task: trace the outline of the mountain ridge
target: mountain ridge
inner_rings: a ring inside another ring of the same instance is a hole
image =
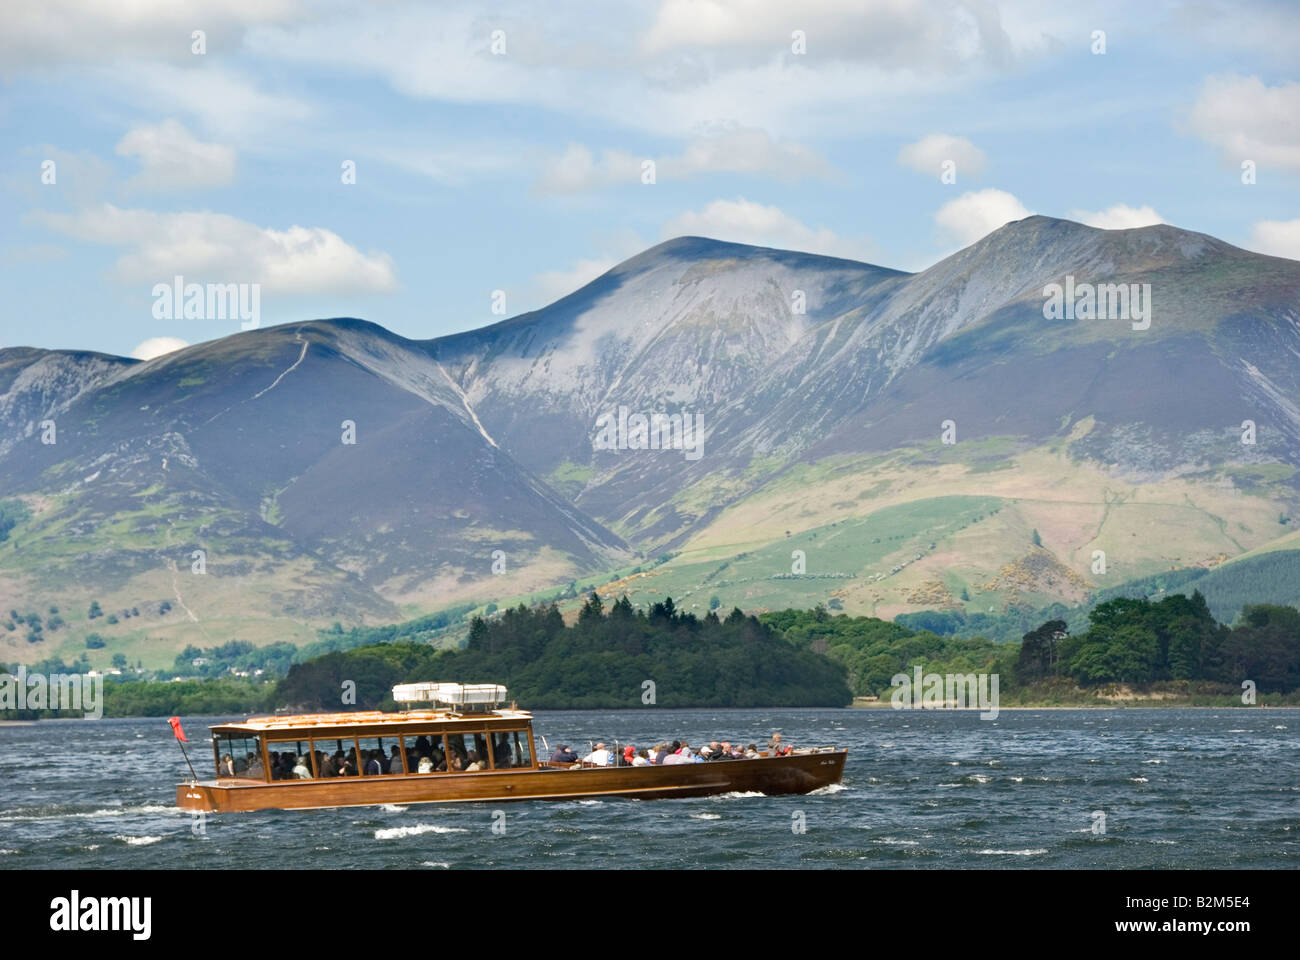
[[[1040,528],[1056,563],[1100,589],[1120,574],[1089,573],[1088,554],[1105,543],[1125,576],[1246,552],[1290,531],[1276,519],[1295,510],[1300,457],[1300,266],[1165,224],[1113,232],[1037,215],[1007,225],[917,274],[811,254],[682,236],[651,247],[548,306],[471,331],[414,341],[360,318],[317,319],[239,333],[142,362],[84,351],[0,350],[0,488],[34,508],[0,551],[0,601],[20,599],[42,582],[83,591],[95,581],[76,557],[103,556],[104,582],[157,599],[203,582],[173,577],[205,543],[239,602],[195,601],[193,615],[261,639],[290,608],[301,631],[329,616],[361,623],[516,595],[631,568],[641,558],[674,552],[678,558],[624,584],[639,599],[731,581],[716,563],[763,555],[766,574],[737,580],[727,601],[764,607],[800,536],[854,544],[838,563],[864,582],[833,587],[854,611],[914,610],[933,582],[1004,605],[1044,599],[1052,585],[1029,576],[1032,597],[1003,588],[998,570],[1026,561],[1030,528]],[[1151,284],[1153,309],[1149,330],[1121,320],[1047,320],[1042,288],[1070,273],[1082,282]],[[595,449],[597,419],[623,407],[635,414],[700,415],[705,425],[700,458],[675,450]],[[899,511],[915,513],[883,555],[869,531]],[[1158,516],[1175,525],[1166,544],[1127,537]],[[830,600],[824,583],[781,580],[811,602]],[[194,631],[170,621],[148,625],[173,645]],[[58,444],[39,444],[39,423],[57,421]],[[1255,445],[1237,442],[1242,420],[1256,420]],[[942,442],[949,421],[957,443]]]

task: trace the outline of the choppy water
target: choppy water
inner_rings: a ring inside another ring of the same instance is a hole
[[[980,721],[975,713],[868,710],[661,710],[537,713],[535,728],[552,744],[600,739],[647,744],[661,738],[763,742],[776,729],[795,745],[841,744],[850,748],[843,784],[805,797],[726,796],[683,800],[601,800],[360,808],[209,815],[197,834],[191,817],[173,807],[174,785],[186,771],[165,719],[66,721],[0,728],[0,868],[425,868],[634,867],[709,868],[878,867],[1285,868],[1300,865],[1300,710],[1247,708],[1232,710],[1074,710],[1004,711],[996,721]],[[199,741],[190,751],[202,777],[211,763],[209,750]],[[184,721],[191,738],[199,739],[214,719]],[[505,811],[505,835],[492,833],[494,808]],[[1093,833],[1095,810],[1105,813],[1105,834]],[[801,813],[807,832],[792,830]]]

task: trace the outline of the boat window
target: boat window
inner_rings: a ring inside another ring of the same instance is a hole
[[[352,737],[323,737],[313,739],[312,743],[315,756],[317,777],[328,778],[358,775],[358,762],[356,744]]]
[[[447,735],[447,768],[449,772],[489,770],[490,766],[487,751],[487,739],[485,733],[458,733]]]
[[[503,769],[515,766],[513,750],[510,732],[492,732],[490,736],[492,744],[492,762],[494,769]]]
[[[426,733],[404,736],[405,750],[408,772],[414,774],[419,773],[428,774],[438,772],[445,769],[441,735]]]
[[[313,772],[308,754],[308,743],[304,741],[268,741],[268,748],[272,780],[312,779]]]
[[[237,735],[220,735],[215,738],[218,776],[265,780],[266,774],[262,760],[260,739],[255,736]]]
[[[527,737],[527,731],[505,731],[491,734],[492,748],[492,757],[495,769],[517,768],[522,767],[529,768],[533,765]]]
[[[394,772],[400,775],[403,771],[400,755],[400,746],[397,738],[391,736],[382,738],[368,737],[358,738],[360,771],[363,776],[385,775]],[[390,761],[396,763],[396,770],[390,772]]]
[[[527,731],[512,731],[510,735],[511,757],[512,766],[532,768],[533,763]]]

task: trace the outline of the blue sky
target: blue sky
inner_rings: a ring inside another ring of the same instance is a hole
[[[0,44],[4,178],[0,186],[0,274],[7,297],[0,344],[144,354],[239,332],[238,320],[155,318],[153,287],[181,274],[187,282],[260,284],[262,325],[343,314],[368,318],[410,338],[428,338],[493,323],[492,292],[503,290],[508,316],[544,305],[646,247],[682,233],[819,252],[915,271],[1031,211],[1117,229],[1164,221],[1258,251],[1300,259],[1300,5],[1281,3],[1030,4],[1015,2],[664,0],[642,4],[299,3],[293,0],[139,1],[129,11],[87,0],[53,0],[9,12]],[[356,183],[341,182],[344,162],[355,163]],[[1255,184],[1241,182],[1244,161],[1255,164]],[[955,183],[940,179],[943,162],[955,163]],[[642,182],[645,161],[654,161],[654,183]]]

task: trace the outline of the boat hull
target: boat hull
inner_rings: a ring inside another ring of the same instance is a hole
[[[641,799],[702,796],[732,792],[752,792],[770,795],[803,794],[841,781],[847,750],[832,750],[778,757],[660,766],[492,771],[461,774],[412,775],[261,783],[231,779],[177,785],[176,804],[183,811],[236,812],[266,809],[304,809],[389,804],[495,802],[613,797]]]

